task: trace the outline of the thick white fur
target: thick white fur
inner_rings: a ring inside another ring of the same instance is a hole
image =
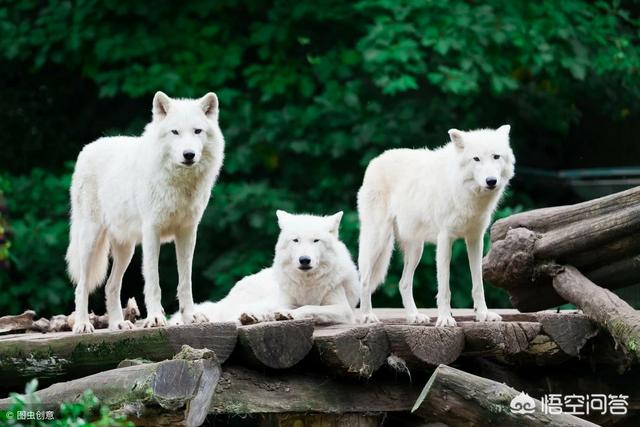
[[[78,333],[94,331],[88,319],[88,295],[103,282],[107,269],[109,252],[114,260],[106,286],[106,303],[110,329],[128,329],[134,326],[123,318],[120,299],[122,277],[132,257],[136,245],[142,242],[145,302],[148,314],[144,327],[166,325],[162,306],[158,272],[158,256],[161,243],[175,240],[179,276],[178,297],[183,320],[187,323],[207,321],[206,317],[194,311],[191,286],[191,270],[197,228],[222,165],[224,152],[224,139],[218,124],[218,99],[212,92],[199,99],[172,99],[160,91],[153,99],[153,118],[140,137],[116,137],[102,138],[85,146],[78,157],[71,185],[71,219],[70,242],[66,257],[69,274],[75,284],[76,319],[73,330]],[[187,166],[186,152],[194,153],[193,164]]]
[[[433,151],[426,149],[401,149],[389,150],[371,161],[365,173],[363,184],[358,194],[358,208],[361,225],[358,262],[362,285],[361,308],[364,322],[377,322],[371,306],[371,294],[385,278],[396,238],[404,256],[404,268],[399,285],[408,323],[424,323],[430,321],[428,317],[418,312],[413,298],[412,285],[414,272],[420,260],[425,242],[436,243],[438,326],[452,326],[456,324],[451,314],[449,277],[452,241],[464,237],[467,246],[472,279],[472,293],[477,321],[501,321],[500,316],[487,310],[484,294],[481,267],[484,232],[504,190],[514,173],[515,158],[509,144],[509,125],[504,125],[496,130],[484,129],[465,132],[454,129],[449,131],[451,142]],[[493,176],[497,182],[494,189],[488,188],[486,180]]]
[[[316,323],[351,323],[355,321],[353,308],[357,305],[360,292],[360,287],[357,270],[346,247],[338,238],[338,231],[342,212],[326,217],[307,215],[294,215],[278,210],[277,215],[281,231],[276,245],[273,266],[238,281],[226,297],[216,303],[206,302],[196,305],[197,309],[203,313],[212,321],[238,321],[243,312],[261,321],[274,320],[274,313],[280,313],[294,319],[313,318]],[[301,270],[300,257],[309,257],[309,270]],[[177,312],[169,322],[173,324],[179,323],[179,317]]]

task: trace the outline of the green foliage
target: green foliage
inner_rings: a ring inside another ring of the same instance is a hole
[[[46,165],[52,173],[12,168],[11,190],[5,190],[15,234],[11,253],[16,275],[0,284],[0,310],[17,311],[26,305],[52,311],[71,304],[71,289],[63,273],[68,175],[60,166],[75,156],[83,144],[104,133],[140,132],[149,115],[151,97],[157,89],[174,96],[199,96],[214,89],[221,100],[221,125],[227,140],[226,163],[199,232],[194,269],[194,292],[197,299],[221,297],[236,280],[269,264],[277,232],[274,212],[276,208],[325,214],[345,210],[341,235],[353,252],[358,247],[355,196],[368,161],[390,147],[435,147],[447,141],[447,128],[473,128],[512,123],[512,138],[519,164],[557,167],[573,159],[565,141],[588,112],[600,126],[630,127],[640,112],[638,19],[624,2],[570,0],[559,2],[377,0],[306,2],[235,0],[148,3],[86,0],[26,0],[0,8],[0,66],[10,78],[0,105],[0,127],[10,129],[20,142],[19,147],[0,150],[1,164],[11,165],[16,152],[28,153],[32,165]],[[455,245],[452,269],[453,306],[469,306],[469,275],[463,244]],[[416,276],[416,295],[421,305],[434,306],[435,278],[433,249],[427,248]],[[162,275],[166,309],[176,308],[171,284],[176,278],[172,251],[163,250]],[[401,269],[396,255],[386,285],[376,294],[377,304],[400,305],[396,285]],[[521,209],[532,205],[518,184],[505,206]],[[620,138],[621,156],[622,161],[634,161],[633,139]],[[487,291],[490,305],[508,305],[504,295],[493,289]],[[575,146],[585,143],[576,136]]]
[[[1,189],[3,185],[0,185],[0,270],[7,270],[9,266],[9,249],[11,245],[10,238],[10,232],[8,224],[6,217],[7,213],[4,196]]]
[[[32,380],[26,386],[25,395],[11,393],[12,404],[6,410],[0,411],[0,426],[27,427],[133,427],[133,423],[129,422],[122,416],[113,417],[107,406],[101,405],[99,400],[91,390],[86,390],[76,402],[68,402],[62,403],[57,411],[52,411],[48,420],[44,410],[35,392],[38,385],[37,380]],[[18,419],[18,413],[33,415],[33,419],[26,420]]]
[[[70,172],[59,176],[36,168],[27,176],[12,177],[0,176],[1,191],[5,194],[12,232],[12,246],[9,255],[10,269],[0,269],[0,313],[17,313],[29,308],[42,315],[66,312],[70,302],[73,298],[73,290],[66,276],[64,257],[68,240],[68,190],[70,182]]]

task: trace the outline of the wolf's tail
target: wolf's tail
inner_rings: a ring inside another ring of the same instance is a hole
[[[72,282],[76,285],[81,283],[83,276],[86,280],[85,285],[88,294],[101,285],[105,278],[107,272],[109,260],[108,259],[110,246],[105,232],[95,225],[83,223],[74,220],[72,215],[70,234],[70,242],[66,254],[67,270]]]
[[[363,188],[358,194],[358,208],[360,220],[359,254],[358,259],[358,267],[362,283],[368,286],[372,293],[384,280],[389,266],[394,244],[394,221],[387,207],[387,203],[382,194]]]

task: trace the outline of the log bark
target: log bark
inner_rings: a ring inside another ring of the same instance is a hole
[[[355,413],[405,412],[410,410],[420,391],[420,387],[406,379],[400,379],[381,376],[365,384],[348,379],[335,378],[313,371],[298,372],[292,371],[260,371],[226,364],[210,405],[210,413],[221,414],[308,413],[338,414]]]
[[[560,305],[566,302],[556,291],[552,285],[553,265],[575,265],[589,279],[609,289],[613,289],[640,284],[640,186],[626,191],[575,205],[540,209],[515,215],[498,221],[493,225],[491,234],[492,246],[483,263],[484,278],[494,285],[506,289],[510,295],[512,304],[522,311],[535,311]]]
[[[3,334],[21,332],[33,328],[35,312],[31,310],[28,310],[19,315],[11,315],[0,317],[0,334]]]
[[[214,392],[221,373],[220,365],[213,350],[196,350],[184,345],[182,349],[173,359],[157,363],[143,364],[109,370],[67,382],[55,384],[35,393],[44,410],[55,410],[64,402],[74,402],[79,400],[85,390],[90,389],[102,404],[106,405],[115,413],[125,414],[130,420],[155,425],[162,425],[161,419],[170,420],[176,425],[199,426],[203,423],[208,413],[208,404]],[[10,404],[10,399],[0,399],[0,408]]]
[[[465,341],[463,329],[459,327],[440,327],[409,325],[384,325],[391,349],[391,353],[403,359],[409,368],[421,370],[429,369],[442,364],[447,364],[456,360],[462,352]]]
[[[349,427],[355,426],[360,427],[377,427],[381,425],[383,419],[383,415],[359,414],[348,413],[346,414],[268,414],[261,416],[258,425],[262,427]]]
[[[383,365],[390,353],[390,347],[384,327],[380,323],[360,326],[337,326],[324,328],[316,330],[313,335],[314,349],[322,364],[338,375],[350,375],[368,378]]]
[[[563,298],[581,308],[587,316],[607,330],[620,346],[621,348],[632,360],[637,362],[640,358],[640,313],[629,306],[626,302],[610,291],[596,285],[572,266],[565,266],[553,279],[553,287]]]
[[[475,425],[482,426],[488,425],[511,426],[587,426],[596,427],[593,423],[568,414],[551,415],[543,413],[541,401],[531,398],[527,398],[527,403],[531,404],[531,412],[524,414],[513,413],[510,405],[512,400],[521,393],[503,384],[467,373],[441,364],[434,372],[416,401],[412,411],[425,418],[430,418],[434,417],[451,427]]]
[[[0,384],[0,388],[14,390],[21,387],[31,378],[38,377],[43,384],[56,382],[62,379],[77,378],[116,367],[121,360],[133,358],[141,358],[158,361],[173,357],[180,349],[183,343],[195,348],[208,348],[214,351],[221,363],[227,359],[235,346],[237,335],[237,329],[234,323],[208,323],[157,328],[136,329],[125,331],[99,330],[92,334],[76,334],[65,332],[42,334],[19,334],[0,337],[0,376],[3,380]]]
[[[303,359],[311,350],[313,343],[312,337],[314,328],[314,324],[312,319],[304,320],[290,320],[267,322],[238,326],[238,349],[236,353],[240,359],[253,366],[275,369],[284,369],[292,367]]]

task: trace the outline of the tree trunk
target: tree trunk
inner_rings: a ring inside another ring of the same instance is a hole
[[[518,391],[501,383],[473,375],[441,364],[434,372],[415,403],[412,412],[428,419],[435,417],[450,427],[477,425],[482,426],[497,425],[502,427],[545,426],[586,426],[597,427],[592,423],[574,416],[564,414],[554,415],[544,413],[540,401],[524,395],[521,398],[526,405],[524,409],[527,413],[514,413],[511,406],[512,400],[521,394]]]

